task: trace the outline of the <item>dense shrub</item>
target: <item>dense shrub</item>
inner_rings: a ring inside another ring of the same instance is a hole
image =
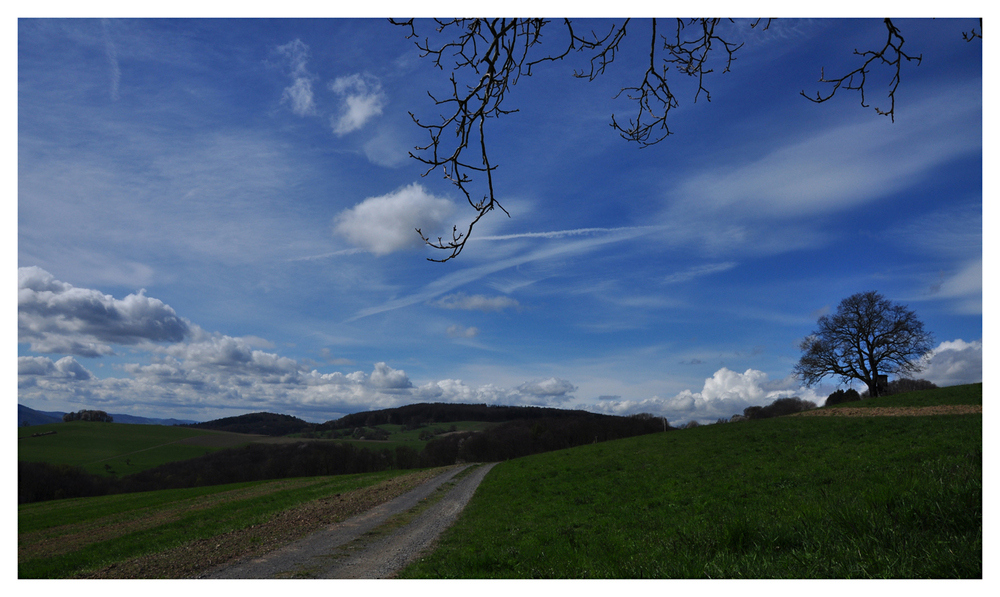
[[[861,396],[855,389],[851,388],[845,391],[840,389],[830,395],[829,395],[825,403],[825,406],[830,406],[842,403],[860,401]]]
[[[816,404],[810,401],[805,401],[798,397],[792,397],[790,398],[780,398],[766,406],[755,406],[747,407],[744,411],[744,416],[749,419],[762,419],[788,415],[816,408]]]
[[[903,378],[894,380],[888,383],[887,390],[884,395],[888,395],[933,389],[938,388],[935,384],[927,380],[920,379],[916,380]]]
[[[18,503],[27,503],[76,497],[90,497],[113,493],[115,480],[91,474],[78,467],[37,462],[18,461]]]

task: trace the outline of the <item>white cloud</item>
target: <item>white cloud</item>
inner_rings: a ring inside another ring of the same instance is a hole
[[[389,127],[381,127],[377,134],[363,144],[363,150],[370,163],[390,168],[397,167],[407,162],[410,149],[416,143],[409,143],[403,140],[404,136],[394,129]]]
[[[416,232],[418,228],[426,235],[430,236],[445,227],[455,210],[455,206],[450,200],[432,195],[416,182],[389,194],[369,198],[336,216],[333,230],[355,246],[377,255],[383,255],[405,249],[420,248],[424,243]]]
[[[46,357],[18,357],[18,371],[19,379],[37,376],[60,378],[79,381],[84,381],[93,378],[92,374],[71,356],[66,356],[54,362]]]
[[[603,398],[597,403],[587,406],[592,411],[623,415],[645,412],[665,417],[670,421],[678,424],[693,420],[705,423],[713,422],[721,418],[728,419],[735,414],[741,414],[748,406],[765,406],[780,398],[795,397],[821,405],[826,395],[820,396],[812,389],[801,387],[793,377],[772,383],[765,372],[749,369],[742,373],[732,371],[726,368],[721,368],[705,381],[701,392],[683,390],[671,398],[653,397],[641,400],[619,400]]]
[[[287,87],[283,92],[282,101],[291,104],[293,113],[302,116],[314,115],[316,112],[311,80],[307,78],[296,78],[291,86]]]
[[[521,304],[515,299],[504,296],[498,296],[490,297],[483,295],[467,295],[463,293],[454,293],[456,294],[446,295],[431,304],[446,309],[479,310],[484,312],[495,311],[500,311],[507,308],[519,308]]]
[[[476,387],[470,386],[459,380],[448,379],[431,382],[416,388],[412,395],[413,399],[431,401],[461,403],[479,403],[503,405],[558,406],[572,398],[571,393],[578,389],[566,379],[549,378],[524,383],[514,388],[505,388],[487,384]]]
[[[932,289],[932,293],[935,298],[955,299],[958,312],[971,315],[982,314],[982,259],[964,264],[957,272],[943,278]]]
[[[754,160],[728,158],[710,161],[704,169],[692,170],[686,178],[671,183],[661,221],[673,228],[667,238],[674,242],[691,242],[719,252],[750,249],[757,253],[778,253],[828,242],[831,237],[816,224],[820,216],[854,210],[921,183],[929,174],[955,160],[982,152],[977,113],[981,111],[981,94],[978,82],[930,95],[923,101],[908,106],[905,117],[897,114],[897,121],[906,120],[906,126],[894,126],[885,119],[867,118],[825,128],[797,139],[779,140],[782,144]]]
[[[565,400],[569,398],[571,393],[577,390],[575,386],[565,379],[551,378],[524,383],[517,388],[519,393],[540,397],[545,397],[550,399]]]
[[[412,384],[406,375],[405,371],[393,369],[383,362],[375,363],[374,369],[369,379],[370,383],[375,387],[384,390],[398,390],[412,387]]]
[[[964,98],[952,93],[955,103],[949,111],[941,113],[939,104],[932,102],[914,105],[907,111],[914,117],[907,128],[892,128],[890,123],[876,119],[835,127],[775,150],[757,160],[735,167],[716,168],[696,174],[678,186],[678,195],[687,209],[698,207],[717,212],[736,212],[755,217],[789,218],[827,213],[859,205],[913,184],[934,167],[960,156],[980,150],[980,136],[966,136],[969,131],[956,128],[952,122],[960,120],[958,113],[968,114],[981,108],[978,96]],[[935,143],[913,142],[927,137],[934,139]]]
[[[915,376],[930,381],[940,387],[972,383],[979,383],[983,381],[982,362],[982,341],[966,342],[958,338],[957,340],[942,342],[928,354],[925,369]]]
[[[316,115],[316,108],[312,86],[313,75],[310,74],[306,66],[309,54],[309,48],[301,40],[298,39],[276,48],[276,52],[284,58],[290,70],[290,75],[293,83],[283,91],[282,103],[290,103],[294,113],[300,116]]]
[[[467,328],[456,324],[448,327],[446,332],[449,337],[456,338],[471,338],[476,337],[479,333],[479,329],[475,327],[469,327]]]
[[[144,291],[118,299],[95,290],[79,288],[57,280],[45,270],[34,266],[18,268],[18,343],[29,343],[32,350],[39,352],[73,354],[90,357],[113,354],[112,345],[133,345],[143,342],[179,342],[190,332],[189,324],[178,316],[173,309],[159,300],[145,296]]]
[[[361,128],[372,118],[381,114],[386,98],[378,79],[370,75],[355,74],[335,79],[329,86],[332,91],[343,98],[344,104],[340,115],[331,119],[331,125],[337,135],[341,136]]]

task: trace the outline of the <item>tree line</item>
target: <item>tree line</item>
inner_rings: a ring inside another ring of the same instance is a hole
[[[451,434],[433,439],[421,450],[405,446],[378,449],[360,448],[352,444],[339,442],[302,442],[282,444],[254,443],[241,447],[222,450],[192,459],[174,462],[122,477],[105,477],[91,474],[78,467],[19,461],[18,488],[19,504],[74,497],[84,497],[298,477],[366,473],[393,469],[402,470],[450,465],[460,461],[500,461],[541,452],[671,429],[663,419],[649,415],[619,417],[574,411],[560,411],[558,416],[536,417],[506,422],[486,431]],[[443,413],[449,409],[412,409],[424,416],[431,412]],[[539,409],[536,413],[557,409]]]

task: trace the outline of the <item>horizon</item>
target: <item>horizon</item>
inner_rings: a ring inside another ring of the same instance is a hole
[[[817,75],[850,69],[853,50],[885,44],[879,19],[779,19],[766,31],[750,31],[744,19],[724,29],[744,44],[730,72],[706,75],[711,102],[682,84],[668,139],[640,151],[607,125],[632,110],[613,96],[643,66],[640,52],[625,51],[594,83],[572,78],[580,58],[545,65],[511,89],[509,107],[520,111],[490,122],[500,210],[483,218],[460,257],[443,264],[413,228],[438,236],[474,214],[454,186],[406,155],[426,138],[407,113],[428,121],[438,116],[426,93],[447,84],[448,71],[436,70],[399,28],[381,19],[322,19],[18,19],[18,403],[40,411],[102,410],[152,418],[204,421],[268,411],[322,423],[356,412],[427,402],[552,407],[622,415],[649,413],[674,423],[711,422],[787,396],[821,403],[842,384],[835,378],[807,388],[792,374],[801,341],[844,297],[872,289],[913,310],[935,338],[927,369],[914,376],[944,386],[982,382],[983,295],[983,45],[961,37],[978,19],[900,19],[907,50],[923,57],[920,65],[904,63],[893,120],[875,113],[886,97],[842,92],[829,102],[814,105],[799,94],[821,91]],[[643,45],[639,23],[628,47]]]

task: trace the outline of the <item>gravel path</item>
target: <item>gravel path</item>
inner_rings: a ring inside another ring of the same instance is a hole
[[[343,578],[366,579],[390,577],[412,560],[452,524],[472,496],[479,484],[494,464],[486,464],[474,468],[462,478],[453,479],[472,465],[450,470],[390,501],[260,557],[239,562],[204,574],[201,578],[250,579],[271,578]],[[408,513],[430,496],[433,503],[418,513]],[[435,502],[437,488],[447,489],[447,493]],[[454,480],[453,487],[445,485]]]

